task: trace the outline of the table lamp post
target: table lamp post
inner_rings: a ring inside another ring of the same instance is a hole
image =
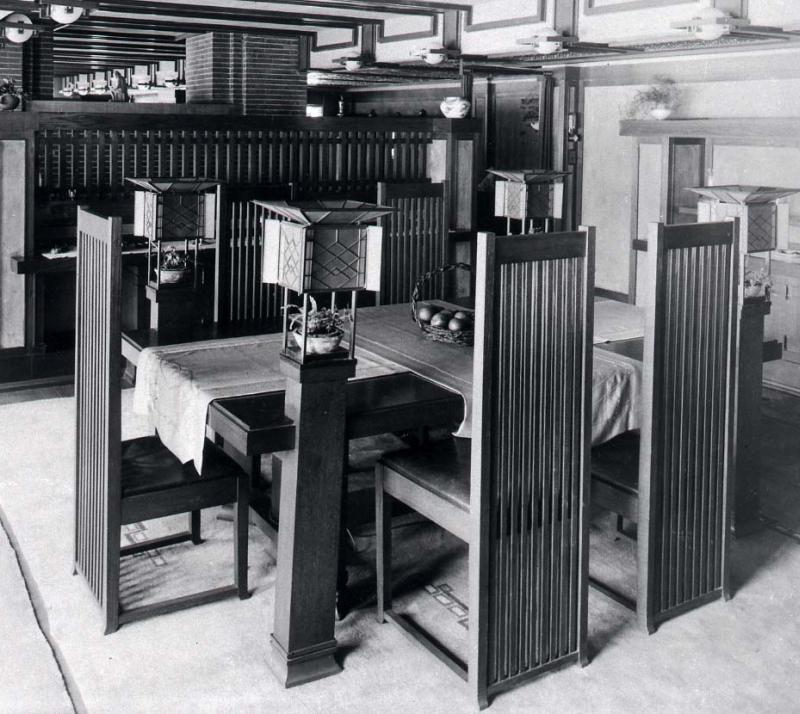
[[[145,237],[148,242],[146,268],[145,294],[151,303],[150,328],[156,330],[183,329],[209,312],[209,305],[198,305],[203,281],[199,260],[199,248],[203,239],[216,239],[221,186],[220,182],[206,179],[180,178],[125,178],[134,188],[134,235]]]
[[[553,230],[553,222],[562,218],[563,190],[563,178],[567,173],[550,170],[519,170],[487,169],[487,173],[496,179],[494,183],[495,193],[495,216],[507,218],[507,233],[511,235],[511,219],[521,221],[521,233],[525,233],[527,224],[529,232],[533,232],[533,218],[543,219],[545,233]]]
[[[263,281],[283,286],[284,338],[280,368],[287,378],[285,402],[286,415],[295,422],[296,447],[282,458],[274,620],[270,666],[286,688],[334,674],[342,670],[334,657],[337,648],[334,633],[343,483],[347,444],[345,426],[347,379],[355,374],[356,297],[361,290],[379,290],[380,283],[382,228],[364,224],[394,209],[353,201],[255,202],[281,218],[264,220]],[[331,309],[335,310],[337,292],[349,293],[350,327],[349,350],[332,343],[327,350],[311,349],[312,310],[310,293],[330,293]],[[303,321],[297,337],[290,341],[289,291],[301,295]]]
[[[698,195],[698,221],[702,223],[730,219],[739,219],[739,244],[741,275],[737,308],[739,320],[739,368],[737,384],[737,445],[733,529],[737,536],[745,535],[761,528],[760,511],[760,484],[761,404],[764,355],[776,348],[773,360],[781,357],[780,343],[764,343],[764,322],[771,309],[770,295],[766,287],[754,290],[754,281],[746,285],[749,254],[764,253],[766,274],[771,273],[771,251],[788,242],[789,222],[788,197],[800,191],[792,188],[734,185],[718,185],[688,188]]]

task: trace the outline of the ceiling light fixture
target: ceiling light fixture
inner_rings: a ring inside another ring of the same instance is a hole
[[[14,44],[21,44],[25,42],[33,36],[34,32],[33,24],[30,18],[21,13],[13,13],[2,19],[2,25],[4,28],[4,35],[5,39]]]
[[[59,24],[66,25],[76,22],[83,14],[85,8],[69,5],[61,5],[55,4],[49,6],[49,10],[50,18],[55,22]]]
[[[530,46],[535,53],[543,55],[549,55],[563,50],[565,43],[572,43],[577,41],[578,37],[564,36],[549,28],[546,28],[537,34],[531,37],[517,40],[517,44]]]
[[[437,65],[442,63],[449,55],[452,51],[445,48],[440,44],[433,44],[427,47],[419,47],[411,51],[410,55],[421,59],[426,63],[432,65]]]

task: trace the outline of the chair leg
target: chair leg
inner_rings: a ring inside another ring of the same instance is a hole
[[[377,590],[377,608],[376,617],[379,622],[384,622],[384,613],[392,608],[391,557],[391,536],[392,498],[383,491],[383,469],[382,465],[376,465],[375,491],[376,515],[376,568]]]
[[[234,521],[234,556],[235,582],[240,600],[249,598],[248,580],[249,492],[249,476],[245,475],[237,480],[237,500]]]
[[[191,539],[193,544],[198,545],[202,543],[201,532],[201,511],[195,510],[190,512],[190,525]]]

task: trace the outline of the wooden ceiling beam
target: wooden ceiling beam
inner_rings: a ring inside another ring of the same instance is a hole
[[[98,4],[98,11],[115,13],[155,15],[161,17],[175,17],[201,19],[230,19],[242,21],[259,21],[277,24],[286,24],[308,26],[351,28],[372,20],[368,17],[360,17],[337,15],[314,15],[310,13],[294,13],[257,10],[242,8],[215,7],[162,2],[154,2],[150,0],[101,0]],[[382,21],[381,17],[374,21]]]
[[[305,7],[321,7],[334,9],[363,10],[370,10],[390,14],[409,14],[432,15],[450,10],[463,11],[472,11],[472,5],[467,3],[458,4],[425,0],[279,0],[278,4],[289,5],[299,5]],[[264,0],[264,4],[275,4],[267,0]]]
[[[101,19],[87,19],[63,28],[57,34],[78,34],[91,31],[116,32],[133,31],[170,33],[174,36],[215,31],[236,32],[281,36],[314,36],[315,32],[311,30],[290,31],[281,29],[260,27],[242,24],[225,25],[195,22],[189,22],[179,19],[174,20],[168,17],[148,19],[142,18],[125,18],[105,17]]]

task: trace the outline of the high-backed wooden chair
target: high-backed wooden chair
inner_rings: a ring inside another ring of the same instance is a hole
[[[208,444],[201,478],[190,463],[183,466],[161,443],[157,435],[121,442],[120,389],[120,222],[118,217],[105,218],[81,208],[78,212],[77,241],[76,369],[75,374],[76,416],[75,571],[83,574],[105,614],[106,634],[114,631],[123,623],[238,594],[241,599],[247,596],[248,502],[249,481],[244,472],[214,445]],[[120,607],[120,557],[185,541],[200,542],[200,509],[235,502],[234,585],[126,610]],[[190,513],[191,531],[121,548],[121,525],[182,513]]]
[[[641,437],[628,433],[592,449],[592,502],[638,522],[638,591],[635,606],[641,623],[650,633],[663,621],[720,597],[729,598],[728,560],[731,496],[735,452],[734,431],[737,338],[736,304],[738,280],[737,223],[728,222],[682,225],[652,224],[648,244],[648,270],[644,283],[649,286],[644,358],[643,407]],[[626,598],[601,584],[600,588],[625,604]]]
[[[593,228],[581,232],[499,237],[484,233],[478,235],[475,357],[473,385],[473,439],[452,438],[385,455],[376,468],[378,619],[390,618],[467,680],[481,708],[488,706],[489,697],[561,664],[577,660],[586,663],[589,449],[591,434]],[[466,662],[443,648],[418,625],[393,609],[391,589],[391,511],[394,500],[403,502],[469,544],[469,654]]]
[[[448,263],[447,217],[444,183],[417,182],[392,183],[378,182],[377,203],[395,208],[395,212],[381,219],[384,230],[384,256],[379,300],[380,304],[392,304],[410,302],[416,281],[423,275]],[[431,292],[422,298],[443,298],[441,278],[425,288]]]

